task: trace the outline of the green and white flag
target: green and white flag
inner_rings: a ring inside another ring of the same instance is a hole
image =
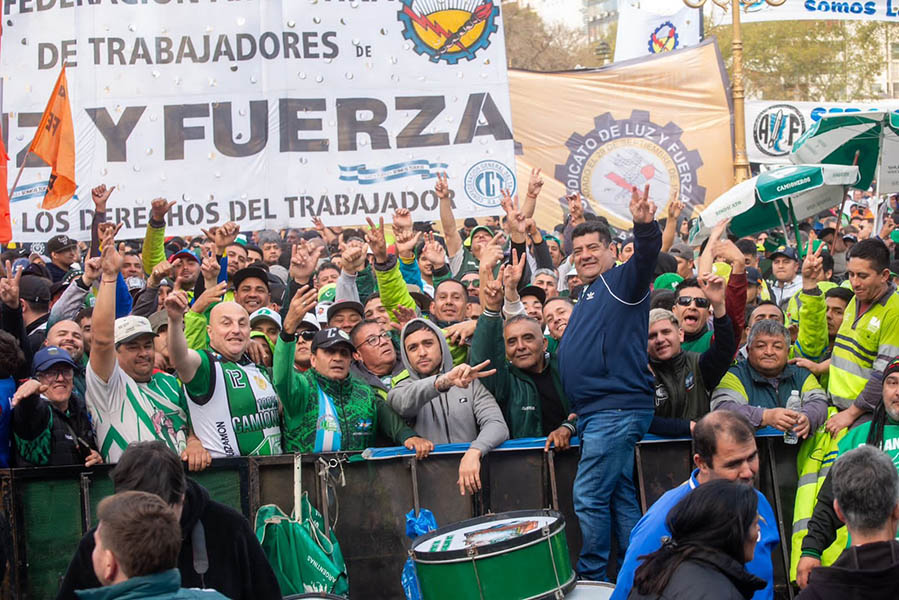
[[[729,230],[735,235],[745,236],[793,223],[812,216],[841,203],[845,186],[851,186],[859,180],[859,170],[857,166],[829,165],[794,165],[780,167],[741,182],[713,201],[700,215],[690,234],[690,244],[697,244],[708,237],[711,228],[724,219],[731,219]]]

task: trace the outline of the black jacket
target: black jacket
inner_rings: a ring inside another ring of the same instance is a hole
[[[699,550],[678,566],[661,595],[641,595],[635,587],[628,596],[628,600],[749,600],[757,590],[764,589],[766,582],[746,571],[743,564],[724,554],[711,550]]]
[[[188,478],[183,512],[180,521],[183,538],[178,564],[184,588],[212,588],[233,600],[281,600],[279,585],[263,551],[246,519],[233,509],[210,499],[207,490]],[[91,556],[94,548],[94,528],[82,538],[75,555],[70,563],[57,596],[57,600],[76,600],[74,590],[101,587],[93,571]],[[198,521],[204,526],[209,570],[202,576],[195,571],[192,534]]]
[[[808,585],[798,597],[802,600],[827,600],[831,599],[848,600],[884,600],[897,598],[899,587],[899,541],[876,542],[847,548],[830,567],[819,567],[812,570]]]
[[[676,356],[664,361],[649,360],[655,382],[655,414],[649,431],[653,434],[672,437],[691,437],[690,421],[697,421],[710,411],[710,395],[731,366],[737,347],[732,324],[727,314],[714,319],[714,334],[709,349],[702,353],[683,351]]]
[[[12,411],[12,426],[15,442],[14,467],[43,466],[83,465],[91,450],[98,450],[90,418],[83,399],[77,393],[72,393],[68,405],[68,409],[64,413],[46,399],[34,394],[22,399]]]

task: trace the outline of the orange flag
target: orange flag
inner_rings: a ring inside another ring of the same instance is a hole
[[[74,130],[69,100],[67,80],[64,66],[60,74],[39,125],[34,139],[29,150],[44,160],[52,168],[47,191],[40,208],[53,209],[62,206],[73,196],[76,190],[75,175],[75,147]]]

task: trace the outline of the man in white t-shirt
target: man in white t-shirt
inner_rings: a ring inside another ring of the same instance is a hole
[[[92,321],[93,336],[90,360],[86,372],[86,402],[95,424],[100,452],[106,462],[116,462],[130,443],[157,439],[164,442],[188,461],[190,470],[198,470],[210,465],[211,458],[200,442],[190,431],[183,392],[177,378],[154,370],[154,334],[148,319],[130,315],[115,320],[116,286],[123,259],[115,247],[114,235],[119,229],[114,225],[103,223],[98,231],[102,246],[101,275]]]

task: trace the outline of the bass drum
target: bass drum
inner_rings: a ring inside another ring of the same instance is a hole
[[[559,599],[574,587],[575,577],[571,564],[565,533],[565,521],[560,513],[548,510],[534,511],[511,511],[467,520],[429,533],[414,540],[411,553],[415,565],[423,600],[504,600]]]
[[[565,598],[565,600],[607,600],[611,597],[615,588],[613,584],[604,582],[582,581],[578,581],[573,589]]]

